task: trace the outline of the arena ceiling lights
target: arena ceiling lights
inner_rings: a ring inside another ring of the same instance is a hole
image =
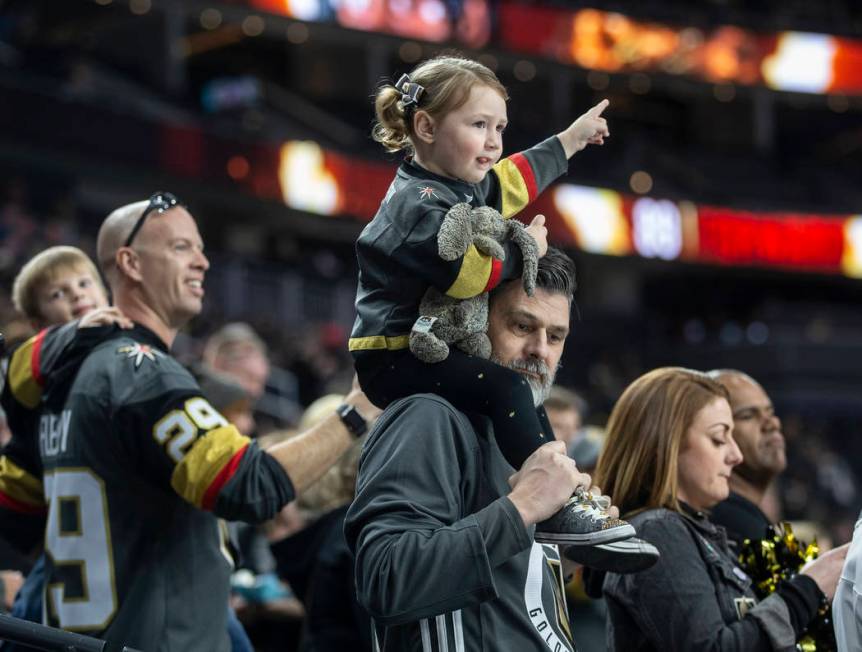
[[[492,43],[508,51],[551,59],[564,64],[607,73],[636,73],[680,75],[711,83],[751,85],[763,85],[775,90],[820,94],[862,95],[862,40],[804,32],[758,33],[731,25],[704,27],[664,24],[597,9],[570,10],[510,0],[501,0],[494,15],[487,0],[244,0],[249,7],[304,21],[335,23],[346,28],[432,42],[455,42],[475,50]]]
[[[639,20],[617,13],[593,9],[567,10],[539,7],[508,1],[500,6],[498,32],[502,47],[520,52],[552,57],[560,62],[611,73],[639,72],[683,75],[714,83],[735,83],[747,85],[765,85],[775,90],[814,93],[862,94],[862,41],[822,34],[795,32],[760,34],[733,26],[721,25],[706,29],[690,26],[679,26]]]

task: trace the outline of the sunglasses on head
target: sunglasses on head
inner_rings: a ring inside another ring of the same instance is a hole
[[[163,213],[176,206],[185,206],[176,196],[169,192],[163,192],[159,191],[151,195],[147,206],[135,224],[123,246],[129,247],[140,230],[144,222],[148,215],[154,212]]]

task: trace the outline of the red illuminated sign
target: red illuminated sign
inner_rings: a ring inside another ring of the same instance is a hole
[[[702,206],[698,211],[699,247],[698,260],[705,262],[772,266],[840,273],[844,241],[844,227],[846,218],[811,215],[778,214],[762,215]]]

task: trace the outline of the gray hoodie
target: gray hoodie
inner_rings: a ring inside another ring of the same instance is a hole
[[[489,420],[476,416],[473,421],[436,395],[416,395],[392,404],[381,417],[362,450],[355,500],[348,511],[344,532],[355,555],[358,600],[373,616],[375,643],[381,651],[492,650],[573,650],[561,584],[560,559],[555,547],[537,545],[506,494],[510,491],[507,480],[513,471],[496,446]]]

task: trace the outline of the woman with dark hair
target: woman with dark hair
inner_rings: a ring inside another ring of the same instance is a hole
[[[593,586],[603,579],[602,589],[608,605],[608,645],[610,650],[746,650],[791,650],[823,601],[833,597],[847,546],[832,551],[805,566],[798,575],[780,585],[776,592],[759,603],[755,598],[749,577],[739,568],[728,547],[725,531],[709,521],[708,510],[728,496],[728,480],[733,467],[743,460],[732,435],[733,421],[726,390],[701,372],[678,368],[659,368],[640,377],[625,390],[615,406],[608,422],[606,447],[599,460],[595,477],[646,541],[656,546],[662,554],[657,564],[645,571],[629,575],[595,574],[590,579]]]

